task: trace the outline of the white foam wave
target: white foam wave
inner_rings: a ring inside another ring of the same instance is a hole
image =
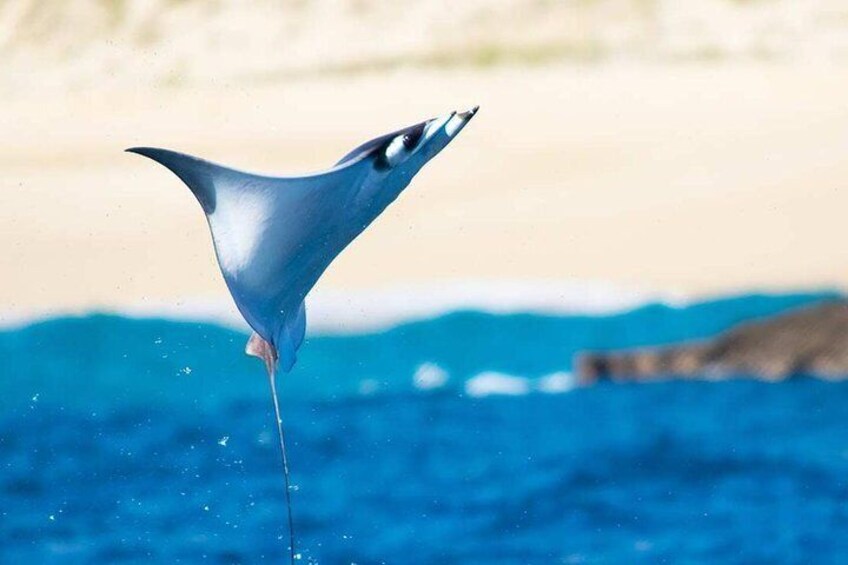
[[[529,394],[535,392],[547,394],[560,394],[568,392],[578,387],[575,376],[571,373],[563,371],[552,373],[536,379],[490,371],[475,375],[465,383],[465,394],[474,397],[481,397],[493,395],[505,395],[516,396]]]
[[[493,395],[507,395],[514,396],[527,394],[531,389],[529,380],[527,378],[495,372],[485,372],[479,374],[468,380],[465,384],[465,391],[469,396],[476,397],[481,397]]]
[[[521,281],[496,280],[492,281],[458,281],[436,285],[410,285],[386,289],[363,291],[342,291],[318,289],[307,301],[310,330],[316,333],[349,333],[381,329],[411,320],[424,319],[460,310],[469,310],[504,314],[517,312],[566,315],[598,315],[622,312],[653,302],[676,304],[681,302],[680,297],[625,289],[610,284],[598,283],[551,281]]]
[[[552,394],[564,393],[574,389],[577,385],[577,381],[574,375],[568,372],[556,372],[540,378],[536,385],[536,390],[543,393]]]
[[[416,388],[420,390],[430,390],[440,388],[445,385],[449,377],[448,373],[438,365],[434,363],[424,363],[418,367],[413,376],[413,383]]]
[[[649,303],[683,305],[687,303],[677,294],[664,295],[619,287],[608,283],[560,281],[471,280],[432,284],[424,284],[363,291],[316,289],[307,300],[308,332],[313,335],[332,334],[348,334],[382,330],[404,322],[434,317],[458,310],[472,310],[491,313],[529,313],[563,315],[608,315],[627,311]],[[153,317],[214,323],[248,332],[247,326],[229,297],[224,295],[211,299],[180,299],[146,302],[105,310],[132,317]],[[0,327],[13,327],[56,316],[85,314],[85,309],[47,312],[19,311],[0,311]]]

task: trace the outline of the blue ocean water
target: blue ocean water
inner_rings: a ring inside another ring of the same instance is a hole
[[[574,353],[707,337],[742,321],[833,298],[830,294],[744,296],[679,308],[656,305],[609,317],[567,317],[460,312],[364,335],[308,337],[295,370],[279,383],[289,441],[296,532],[304,563],[844,563],[848,558],[848,383],[799,378],[775,385],[750,380],[546,387],[552,373],[564,384]],[[99,315],[52,320],[0,333],[0,551],[3,563],[85,563],[96,562],[231,563],[284,562],[287,554],[284,495],[268,386],[259,362],[242,355],[246,335],[211,325]],[[487,394],[485,374],[509,374],[506,394]]]

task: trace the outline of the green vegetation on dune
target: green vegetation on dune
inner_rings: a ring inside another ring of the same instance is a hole
[[[791,0],[693,0],[677,2],[654,0],[494,0],[484,3],[452,3],[448,14],[442,5],[424,0],[410,0],[401,3],[384,0],[362,0],[341,4],[331,0],[266,0],[248,4],[184,0],[80,0],[72,3],[58,0],[6,0],[0,6],[0,84],[84,84],[92,82],[128,80],[172,85],[230,77],[274,78],[376,72],[405,67],[449,68],[547,64],[554,62],[593,63],[610,60],[709,63],[715,61],[816,59],[840,62],[848,58],[848,46],[838,38],[848,33],[848,5],[838,0],[804,3]]]

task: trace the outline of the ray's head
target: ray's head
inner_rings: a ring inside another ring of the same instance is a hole
[[[374,139],[356,148],[339,161],[338,166],[353,161],[364,161],[370,164],[376,174],[383,176],[397,176],[409,179],[429,161],[450,143],[478,111],[479,105],[462,112],[452,112],[444,116],[431,119]]]

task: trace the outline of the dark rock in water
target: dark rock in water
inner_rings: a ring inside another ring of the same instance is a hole
[[[719,379],[737,376],[755,377],[773,381],[782,380],[797,374],[813,375],[829,379],[842,379],[848,377],[848,301],[830,301],[813,306],[802,308],[764,320],[742,324],[712,339],[686,344],[615,352],[579,354],[574,365],[581,383],[590,383],[603,379],[645,381],[670,377]]]

